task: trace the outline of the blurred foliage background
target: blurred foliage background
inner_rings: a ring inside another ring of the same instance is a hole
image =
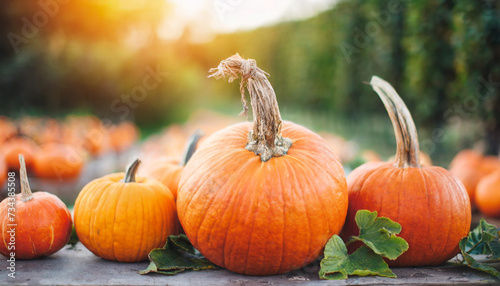
[[[46,115],[62,117],[68,114],[92,114],[118,122],[127,119],[134,120],[146,135],[174,122],[183,122],[197,108],[208,108],[229,114],[238,114],[240,107],[238,86],[207,78],[209,68],[217,66],[219,61],[238,52],[245,57],[256,59],[260,67],[269,73],[280,103],[283,117],[315,129],[335,132],[365,148],[371,148],[387,157],[394,153],[395,144],[390,121],[377,95],[365,83],[375,74],[391,82],[406,102],[417,124],[422,149],[430,153],[436,163],[445,166],[460,149],[480,144],[489,154],[498,154],[500,142],[500,2],[495,0],[346,0],[338,2],[333,8],[308,19],[281,23],[248,31],[219,34],[199,41],[200,27],[187,25],[177,39],[163,39],[158,34],[163,19],[172,16],[169,1],[67,0],[55,1],[3,0],[0,16],[0,114],[15,117],[26,115]]]

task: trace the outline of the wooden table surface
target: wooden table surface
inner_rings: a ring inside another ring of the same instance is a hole
[[[282,275],[268,276],[246,276],[230,272],[226,270],[212,270],[187,272],[171,276],[156,274],[141,275],[136,272],[147,267],[148,262],[134,263],[121,263],[104,260],[93,255],[79,242],[73,250],[68,247],[49,257],[33,260],[16,262],[16,278],[7,277],[9,272],[6,268],[6,259],[1,259],[3,265],[0,269],[0,284],[5,285],[11,284],[24,285],[161,285],[278,285],[500,285],[500,281],[490,275],[461,266],[457,266],[450,263],[437,267],[405,268],[394,268],[393,270],[399,278],[367,277],[359,277],[353,276],[346,280],[333,281],[319,280],[318,275],[319,267],[317,262],[296,271]],[[500,269],[500,263],[494,266]]]

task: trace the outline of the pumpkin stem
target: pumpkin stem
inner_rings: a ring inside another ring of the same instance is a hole
[[[275,93],[267,77],[269,76],[266,72],[257,67],[255,60],[251,59],[246,60],[237,54],[221,62],[217,68],[210,69],[211,77],[218,79],[228,76],[228,81],[231,82],[236,79],[241,75],[240,90],[243,109],[239,116],[246,116],[248,108],[245,98],[245,85],[250,95],[250,99],[253,113],[253,130],[250,131],[248,141],[245,149],[253,152],[261,157],[261,161],[266,162],[272,157],[277,157],[285,155],[292,144],[291,140],[282,136],[281,131],[282,122]]]
[[[139,166],[141,162],[142,161],[138,158],[127,168],[124,180],[125,183],[131,183],[136,182],[136,178],[135,177]]]
[[[204,133],[199,129],[197,129],[190,137],[188,140],[184,154],[181,161],[179,165],[184,166],[185,166],[192,156],[196,150],[197,143],[198,143],[200,139],[204,136]]]
[[[21,191],[21,199],[24,203],[33,199],[33,194],[32,194],[28,180],[25,161],[23,154],[19,154],[20,170]]]
[[[373,76],[370,83],[373,89],[379,96],[384,104],[392,122],[397,142],[397,152],[395,162],[396,166],[400,168],[411,167],[420,167],[418,136],[414,122],[408,109],[403,101],[392,86],[384,80],[376,76]]]

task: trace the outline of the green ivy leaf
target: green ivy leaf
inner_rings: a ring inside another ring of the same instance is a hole
[[[219,269],[219,267],[212,263],[194,248],[186,236],[182,234],[177,236],[169,236],[164,247],[162,248],[153,249],[149,254],[150,263],[147,269],[139,271],[140,274],[147,274],[153,272],[162,274],[173,275],[188,270],[192,270]]]
[[[378,213],[376,211],[372,212],[365,210],[361,210],[356,213],[355,220],[360,232],[359,236],[352,237],[354,238],[352,239],[362,241],[367,246],[372,249],[375,253],[387,258],[393,260],[400,256],[404,252],[408,250],[409,245],[403,238],[395,236],[401,232],[401,225],[385,217],[377,217]]]
[[[395,278],[396,276],[391,270],[381,256],[377,254],[371,249],[365,246],[359,248],[349,256],[346,246],[340,237],[335,234],[326,245],[324,253],[324,258],[321,262],[321,268],[319,273],[320,279],[338,280],[343,279],[347,279],[349,275],[356,275],[360,276],[377,275],[387,277]]]

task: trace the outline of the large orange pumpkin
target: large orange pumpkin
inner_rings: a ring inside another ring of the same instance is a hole
[[[66,245],[69,240],[72,229],[72,224],[71,215],[65,204],[56,196],[46,192],[39,192],[31,193],[27,177],[25,164],[23,156],[19,155],[21,168],[20,172],[21,178],[21,194],[4,199],[0,204],[0,234],[2,242],[0,245],[0,253],[5,256],[9,257],[11,252],[15,252],[15,259],[30,259],[50,255],[56,252]],[[11,221],[12,216],[9,216],[10,208],[12,203],[15,203],[15,221]],[[11,248],[11,231],[15,227],[15,238],[14,243],[15,249]]]
[[[477,186],[476,192],[475,194],[476,204],[480,211],[487,216],[500,217],[500,168],[497,171],[493,173],[482,178]]]
[[[341,165],[327,144],[320,136],[305,128],[294,123],[281,120],[275,94],[264,72],[257,67],[255,60],[244,60],[238,54],[222,62],[212,75],[218,79],[228,75],[230,82],[242,74],[241,91],[244,103],[244,85],[249,90],[254,116],[254,124],[246,123],[235,124],[213,134],[203,142],[186,166],[181,177],[177,204],[179,217],[186,234],[194,246],[207,258],[214,263],[235,272],[250,275],[271,275],[286,272],[303,267],[314,260],[321,252],[328,240],[342,228],[347,210],[347,189],[344,173]]]
[[[470,227],[471,217],[471,211],[470,202],[463,184],[446,170],[439,167],[427,167],[420,164],[417,132],[411,116],[404,103],[394,89],[386,81],[374,76],[371,81],[373,88],[379,95],[387,109],[393,124],[397,141],[397,153],[395,162],[383,162],[367,163],[354,170],[347,178],[349,189],[349,208],[345,226],[342,235],[345,240],[354,235],[358,235],[359,231],[355,222],[355,215],[358,210],[365,209],[378,212],[380,216],[389,218],[401,224],[402,229],[400,236],[409,243],[409,250],[401,255],[397,260],[387,262],[393,266],[413,266],[438,265],[453,257],[458,251],[458,244],[461,238],[467,235]]]
[[[177,218],[175,202],[172,194],[165,186],[158,181],[143,177],[134,178],[140,161],[136,160],[128,169],[126,174],[122,173],[111,174],[95,180],[86,185],[80,193],[75,203],[74,211],[75,227],[79,240],[94,254],[105,259],[123,262],[136,262],[145,260],[152,249],[164,246],[168,236],[177,232],[175,222]]]

